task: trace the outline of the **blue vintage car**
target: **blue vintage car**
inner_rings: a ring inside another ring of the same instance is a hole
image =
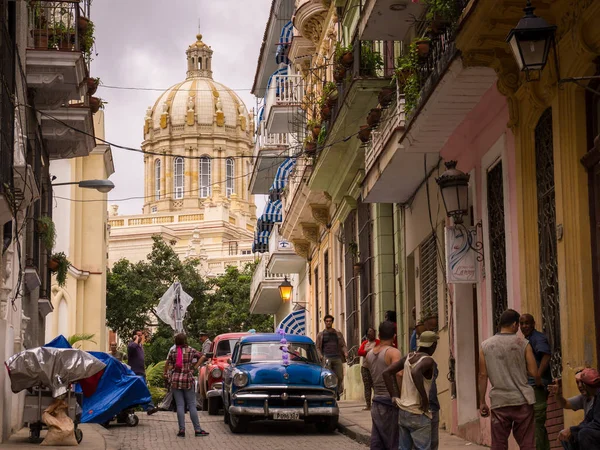
[[[337,425],[339,413],[337,402],[337,378],[334,373],[320,365],[314,342],[306,336],[270,334],[254,334],[242,338],[236,345],[232,355],[231,363],[225,371],[223,379],[223,402],[225,413],[224,419],[234,433],[244,432],[250,420],[303,420],[308,423],[314,423],[320,432],[333,432]],[[284,363],[283,353],[287,351],[288,363]],[[286,339],[287,343],[281,344],[282,337]]]

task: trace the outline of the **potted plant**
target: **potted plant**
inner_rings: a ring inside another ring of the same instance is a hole
[[[89,98],[89,101],[90,109],[92,113],[93,114],[97,113],[100,109],[104,109],[105,105],[109,103],[107,102],[106,102],[99,98],[93,96]]]
[[[311,137],[313,136],[307,136],[304,141],[304,152],[311,156],[315,154],[316,152],[317,144],[313,138]]]
[[[51,271],[56,272],[56,277],[57,283],[59,287],[64,287],[68,270],[71,264],[63,252],[53,253],[48,263],[48,267]]]
[[[361,141],[363,144],[368,143],[371,137],[371,127],[368,125],[363,125],[361,126],[357,136]]]
[[[430,22],[432,30],[441,31],[451,24],[456,22],[460,16],[461,11],[457,1],[453,0],[427,0],[427,8],[426,20]]]
[[[420,59],[425,59],[429,55],[431,39],[427,37],[423,37],[416,39],[414,42],[416,46],[417,54]]]
[[[91,77],[87,77],[86,79],[87,91],[90,96],[94,95],[100,83],[100,78],[98,77],[95,78]]]
[[[380,106],[384,109],[388,107],[392,101],[395,93],[395,89],[391,86],[385,86],[387,87],[383,87],[378,95],[378,101]]]
[[[95,43],[94,28],[94,23],[90,20],[87,26],[84,31],[80,33],[80,49],[84,55],[87,63],[91,62],[92,60],[91,56],[93,47]]]
[[[346,75],[347,70],[344,66],[340,65],[336,65],[334,68],[333,73],[334,80],[338,83],[342,83]]]
[[[383,68],[384,64],[383,60],[380,53],[373,50],[370,42],[363,41],[361,48],[361,61],[360,74],[364,76],[375,77],[379,71]]]
[[[403,88],[404,98],[405,101],[404,108],[406,115],[411,114],[417,107],[420,96],[421,84],[420,86],[418,71],[419,59],[415,41],[409,45],[409,51],[407,57],[406,67],[412,69],[412,71],[405,80]]]
[[[347,46],[343,46],[339,41],[336,45],[335,56],[335,60],[345,68],[350,68],[354,62],[353,46],[351,45]]]
[[[322,120],[326,121],[330,119],[332,114],[332,106],[330,105],[326,102],[326,98],[322,98],[323,102],[322,102],[320,111],[321,117]]]
[[[399,56],[396,61],[396,67],[394,72],[393,79],[397,84],[400,94],[404,94],[404,89],[411,75],[416,72],[418,61],[417,48],[415,44],[414,51],[411,51],[409,46],[409,52],[405,55]]]
[[[321,131],[322,126],[320,122],[316,120],[309,120],[307,125],[308,131],[309,129],[312,133],[313,139],[317,139]]]
[[[380,108],[374,108],[372,109],[371,109],[367,117],[367,124],[372,128],[373,128],[377,127],[380,122],[382,113],[382,109]]]
[[[348,244],[348,249],[349,251],[352,255],[354,261],[353,263],[353,267],[354,275],[357,276],[360,274],[361,265],[360,260],[360,254],[358,249],[358,245],[357,243],[353,241]]]
[[[317,139],[316,137],[318,146],[321,148],[324,146],[326,139],[327,133],[327,129],[325,125],[323,125],[320,129],[320,131],[318,136]]]
[[[56,237],[56,232],[55,225],[51,218],[47,216],[43,216],[38,218],[36,222],[36,226],[39,237],[47,251],[50,252],[54,248]]]
[[[323,95],[327,98],[327,102],[331,105],[335,104],[336,101],[337,103],[338,96],[338,92],[336,84],[330,81],[324,85],[323,91]]]

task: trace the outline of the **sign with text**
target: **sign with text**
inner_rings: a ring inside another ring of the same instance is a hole
[[[446,271],[448,283],[475,283],[479,282],[479,272],[478,267],[477,254],[471,247],[473,238],[477,239],[477,231],[476,227],[458,227],[452,226],[445,228],[446,256]]]

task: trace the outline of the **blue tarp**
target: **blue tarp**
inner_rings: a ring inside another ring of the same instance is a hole
[[[125,365],[107,353],[90,351],[89,353],[106,364],[103,375],[98,383],[95,393],[89,397],[83,397],[81,423],[104,423],[109,421],[120,412],[133,406],[148,404],[151,400],[151,396],[144,380],[136,375]],[[72,348],[65,337],[61,335],[44,346],[56,348]],[[77,385],[77,391],[82,390]]]

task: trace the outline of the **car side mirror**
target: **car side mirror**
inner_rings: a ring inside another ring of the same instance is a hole
[[[205,355],[206,358],[208,359],[212,359],[214,357],[214,353],[212,352],[207,352]]]
[[[228,364],[232,364],[232,359],[230,358],[228,358],[227,361]]]

